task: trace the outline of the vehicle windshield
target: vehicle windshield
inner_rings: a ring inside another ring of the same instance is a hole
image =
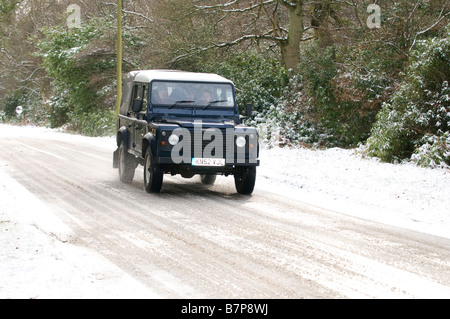
[[[169,108],[180,107],[197,107],[205,109],[210,108],[232,108],[235,106],[234,97],[234,93],[232,85],[227,83],[205,83],[183,82],[153,81],[151,91],[151,101],[152,105],[165,106]]]

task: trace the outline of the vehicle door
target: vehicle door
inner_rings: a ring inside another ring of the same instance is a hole
[[[119,124],[120,128],[124,127],[127,131],[126,147],[127,147],[129,152],[133,153],[134,133],[134,126],[135,118],[134,113],[132,109],[133,105],[135,87],[133,85],[129,87],[124,87],[124,95],[129,95],[127,103],[127,107],[126,112],[119,114]],[[131,90],[131,93],[129,93],[125,90]]]
[[[142,154],[142,144],[144,137],[148,131],[148,124],[146,120],[147,110],[148,106],[149,84],[140,84],[138,90],[138,94],[142,94],[136,98],[141,102],[142,107],[140,111],[136,113],[135,129],[135,133],[134,138],[135,136],[134,144],[136,155],[143,157],[146,154]]]
[[[141,110],[143,91],[143,86],[141,83],[137,83],[133,86],[133,90],[128,114],[128,122],[127,126],[129,133],[129,149],[132,153],[136,155],[136,123],[138,120],[139,114]]]

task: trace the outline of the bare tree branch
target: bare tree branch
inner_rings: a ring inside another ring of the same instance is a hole
[[[231,6],[234,4],[238,3],[239,0],[235,0],[225,4],[220,4],[209,6],[201,6],[195,5],[195,7],[202,10],[204,9],[208,9],[223,8]]]
[[[128,14],[137,16],[144,19],[145,20],[151,23],[154,23],[154,20],[152,18],[148,17],[143,14],[136,12],[123,9],[122,8],[123,13],[127,13]],[[106,2],[102,2],[102,4],[109,5],[113,6],[117,8],[117,3]]]
[[[448,16],[450,15],[450,11],[449,11],[444,14],[446,8],[446,4],[445,3],[436,22],[427,28],[423,30],[418,32],[415,36],[413,42],[408,51],[409,52],[412,50],[416,43],[419,36],[424,34],[434,28],[440,23]]]
[[[270,22],[271,22],[272,26],[274,32],[277,33],[278,37],[282,38],[282,30],[280,27],[276,18],[276,13],[278,5],[278,2],[276,3],[274,11],[272,15],[273,16],[270,16],[263,2],[263,0],[261,0],[261,6],[263,11]]]
[[[232,41],[219,43],[217,44],[212,44],[206,47],[200,48],[194,48],[190,50],[186,53],[178,56],[172,59],[168,64],[174,64],[182,60],[190,57],[195,56],[212,49],[219,48],[229,47],[234,46],[248,40],[262,40],[281,41],[285,41],[285,39],[272,36],[268,34],[256,35],[255,33],[250,35],[245,35]]]
[[[238,3],[238,0],[234,1],[232,1],[226,4],[221,4],[209,6],[200,6],[196,5],[194,6],[198,9],[194,11],[196,12],[209,9],[220,9],[220,11],[228,13],[241,13],[251,11],[255,9],[260,7],[262,5],[270,4],[275,2],[275,0],[267,0],[265,1],[261,0],[261,3],[257,3],[245,8],[238,9],[236,8],[226,9],[234,4]]]

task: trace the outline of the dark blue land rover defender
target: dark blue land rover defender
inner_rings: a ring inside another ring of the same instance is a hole
[[[144,184],[147,192],[161,192],[164,174],[179,175],[189,179],[197,174],[201,176],[201,181],[206,184],[214,184],[217,175],[233,175],[237,192],[241,194],[251,194],[255,188],[256,168],[259,164],[259,152],[258,135],[256,129],[242,124],[245,117],[239,116],[234,86],[231,81],[215,74],[185,72],[166,70],[132,71],[125,76],[123,87],[123,96],[118,120],[117,143],[118,148],[114,153],[113,167],[119,169],[120,181],[131,184],[138,165],[144,165]],[[251,116],[251,105],[246,105],[246,117]]]

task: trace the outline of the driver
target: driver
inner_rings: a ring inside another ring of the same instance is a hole
[[[164,85],[160,85],[155,89],[153,89],[152,96],[153,96],[152,101],[156,104],[169,104],[170,102],[169,98],[168,93],[167,87]]]

